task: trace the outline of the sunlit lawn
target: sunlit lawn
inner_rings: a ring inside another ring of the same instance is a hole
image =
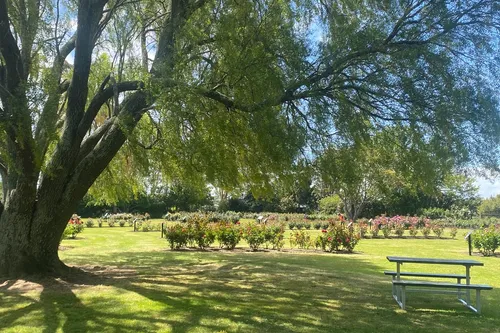
[[[274,332],[500,332],[500,258],[474,257],[485,263],[484,267],[472,267],[472,282],[491,284],[495,289],[483,293],[483,314],[478,315],[465,308],[451,295],[434,295],[415,293],[409,294],[407,311],[400,310],[391,296],[390,278],[383,275],[383,269],[394,269],[395,265],[385,260],[387,255],[417,256],[468,259],[466,244],[460,231],[456,239],[384,239],[362,240],[354,254],[327,254],[319,252],[301,253],[287,249],[282,253],[272,251],[252,253],[242,248],[235,252],[219,251],[170,251],[165,240],[159,238],[159,233],[132,232],[130,227],[87,228],[77,240],[63,240],[60,256],[68,264],[82,267],[90,273],[67,280],[39,279],[31,282],[6,280],[0,288],[0,332]],[[404,269],[463,273],[463,267],[412,265],[404,265]]]

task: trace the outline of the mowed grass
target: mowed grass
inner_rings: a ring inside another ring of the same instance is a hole
[[[132,232],[130,227],[86,228],[77,240],[64,240],[60,256],[67,264],[82,267],[87,273],[64,279],[50,279],[12,280],[4,281],[0,288],[0,332],[287,332],[500,332],[500,258],[473,257],[483,262],[485,267],[472,267],[472,282],[491,284],[495,289],[482,293],[483,313],[479,316],[461,305],[453,295],[409,294],[407,311],[400,310],[391,295],[390,278],[383,275],[384,269],[395,269],[395,265],[386,260],[386,255],[416,256],[463,259],[468,258],[466,244],[460,231],[457,239],[370,239],[361,241],[354,254],[330,254],[319,252],[300,252],[286,249],[282,252],[269,251],[251,252],[243,247],[234,252],[224,251],[170,251],[164,239],[159,238],[159,233]],[[404,264],[403,270],[463,273],[463,267]]]

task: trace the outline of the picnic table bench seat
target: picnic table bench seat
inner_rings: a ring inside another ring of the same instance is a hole
[[[457,279],[457,283],[460,283],[460,280],[466,278],[466,274],[452,274],[434,273],[412,272],[400,272],[400,276],[422,277],[441,278],[450,278]],[[394,277],[398,275],[396,271],[389,271],[387,270],[383,272],[385,275],[389,275]]]
[[[401,308],[404,309],[406,302],[406,293],[412,291],[423,292],[440,293],[455,294],[460,302],[473,311],[479,314],[481,309],[480,296],[481,290],[487,290],[494,289],[490,286],[482,284],[470,284],[471,277],[470,273],[471,267],[478,266],[484,266],[483,263],[475,260],[467,259],[424,258],[414,257],[386,256],[388,261],[396,263],[396,271],[384,271],[384,274],[392,276],[392,290],[393,296]],[[401,266],[404,264],[420,264],[443,265],[453,265],[465,267],[465,274],[452,274],[432,273],[410,272],[401,272]],[[457,283],[441,282],[437,282],[419,279],[415,280],[401,280],[402,277],[447,278],[457,279]],[[476,308],[471,305],[470,294],[474,289],[476,292]],[[463,278],[466,283],[461,283]]]
[[[465,284],[457,283],[439,282],[435,282],[419,280],[392,280],[393,286],[401,286],[400,300],[396,299],[402,309],[405,309],[406,303],[406,287],[418,287],[450,289],[457,289],[457,292],[461,290],[476,290],[476,307],[474,307],[467,302],[459,298],[461,302],[475,312],[480,313],[481,310],[480,293],[481,290],[490,290],[494,288],[488,285],[482,284]],[[460,295],[459,293],[456,295]]]

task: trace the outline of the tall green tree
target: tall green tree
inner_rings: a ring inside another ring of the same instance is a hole
[[[481,204],[479,205],[478,210],[479,213],[485,216],[500,216],[500,195],[496,195],[498,196],[488,198],[483,200]]]
[[[321,148],[324,141],[352,140],[369,135],[370,128],[396,125],[405,129],[412,150],[417,152],[423,143],[441,159],[457,164],[480,164],[494,168],[498,160],[498,109],[492,72],[497,70],[499,7],[496,0],[436,1],[419,0],[365,1],[199,0],[126,1],[122,0],[0,0],[0,172],[4,192],[0,222],[0,273],[13,275],[32,272],[59,272],[66,268],[58,257],[58,244],[68,219],[97,178],[115,183],[140,171],[147,174],[153,159],[158,161],[159,169],[168,177],[210,182],[225,189],[244,183],[263,188],[295,161],[303,146],[311,153]]]

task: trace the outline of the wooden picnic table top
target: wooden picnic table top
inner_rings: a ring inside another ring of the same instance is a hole
[[[468,266],[483,266],[483,263],[475,260],[448,259],[434,258],[425,258],[409,257],[387,256],[387,260],[391,262],[404,263],[413,263],[436,264],[460,265]]]

